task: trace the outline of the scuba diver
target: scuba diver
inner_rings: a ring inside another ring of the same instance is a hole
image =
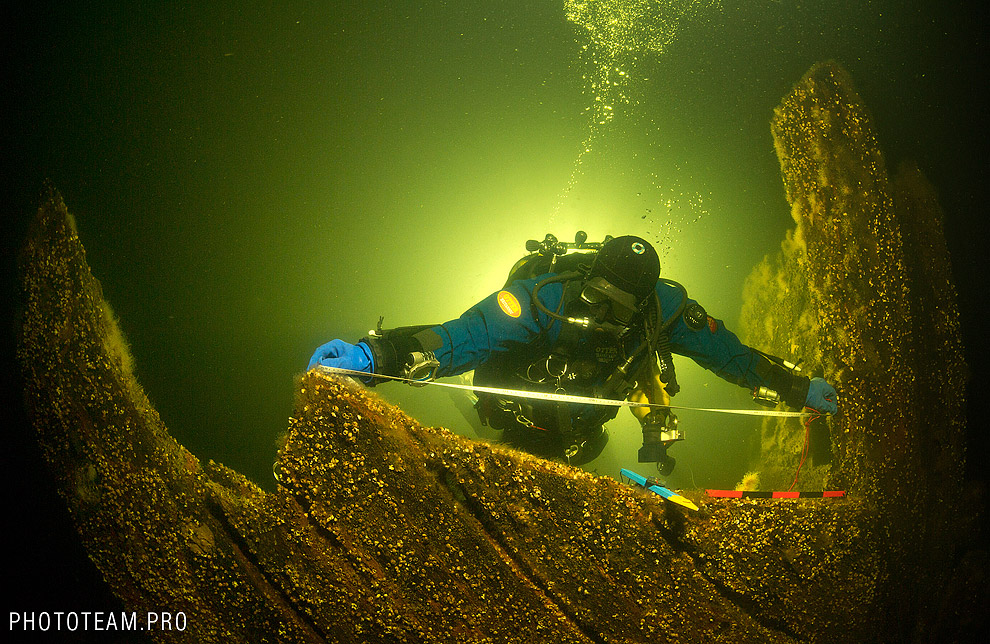
[[[376,374],[424,381],[474,370],[474,385],[666,405],[679,389],[671,353],[686,356],[724,379],[752,390],[756,401],[837,414],[836,391],[825,379],[804,377],[794,365],[746,346],[698,303],[688,297],[684,286],[660,276],[660,260],[653,246],[637,236],[606,237],[602,243],[587,243],[587,235],[579,230],[574,243],[562,243],[553,236],[527,242],[528,254],[515,263],[503,288],[482,300],[454,321],[384,330],[380,327],[353,345],[336,338],[316,349],[308,368],[319,365],[368,373],[365,383],[374,387]],[[605,424],[616,416],[619,407],[525,398],[479,391],[476,408],[482,423],[502,432],[502,442],[536,455],[580,465],[595,459],[609,440]],[[667,408],[631,407],[644,432],[638,462],[656,463],[661,474],[668,475],[675,465],[666,448],[683,437],[674,414]]]

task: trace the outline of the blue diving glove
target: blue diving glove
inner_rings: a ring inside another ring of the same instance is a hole
[[[347,369],[369,373],[374,373],[374,363],[371,349],[364,341],[353,345],[338,339],[335,339],[317,348],[310,360],[307,370],[311,369],[315,366],[320,365],[327,367]]]
[[[836,414],[838,410],[837,405],[837,391],[826,381],[821,377],[816,377],[811,379],[805,405],[818,411],[832,415]]]

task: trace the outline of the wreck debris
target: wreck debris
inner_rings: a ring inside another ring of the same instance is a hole
[[[278,488],[267,493],[239,474],[214,462],[202,463],[170,437],[131,371],[128,352],[61,198],[49,188],[23,256],[24,312],[19,350],[29,416],[85,546],[108,584],[128,609],[183,611],[187,630],[151,633],[159,641],[194,642],[654,642],[839,642],[884,640],[900,600],[907,573],[921,572],[927,582],[946,584],[931,568],[909,568],[891,549],[917,545],[896,533],[907,519],[923,522],[928,538],[953,539],[956,524],[916,513],[898,514],[887,497],[901,467],[917,477],[926,461],[904,451],[887,455],[876,447],[892,443],[882,432],[897,431],[905,451],[914,445],[907,415],[888,431],[869,418],[868,377],[889,388],[891,377],[873,357],[888,354],[908,366],[904,349],[877,344],[868,314],[826,294],[846,284],[844,275],[829,269],[790,312],[809,330],[820,323],[827,332],[815,359],[821,365],[850,367],[840,382],[851,411],[832,431],[841,458],[832,477],[849,483],[850,498],[821,501],[705,500],[700,493],[685,492],[703,511],[686,512],[650,494],[586,472],[422,426],[364,389],[312,370],[300,378],[295,408],[276,466]],[[912,293],[888,233],[864,223],[877,239],[852,260],[828,250],[839,224],[827,215],[844,202],[842,184],[809,161],[794,162],[829,191],[829,208],[785,166],[788,193],[818,228],[801,229],[789,261],[858,268],[857,262],[883,260],[898,293]],[[809,119],[837,122],[837,115],[856,114],[843,76],[836,71],[830,96]],[[855,121],[857,138],[814,138],[816,158],[844,160],[843,148],[869,142],[864,123]],[[780,110],[782,124],[825,74],[828,67],[814,69]],[[937,458],[946,492],[958,482],[953,458]],[[898,319],[897,332],[886,338],[908,343],[911,334]],[[795,160],[800,136],[778,147]],[[883,159],[851,148],[875,170]],[[869,211],[886,215],[889,199]],[[792,271],[780,283],[800,285]],[[880,505],[862,491],[878,491]]]
[[[808,633],[832,633],[837,642],[869,623],[853,601],[841,622],[814,606],[826,589],[854,588],[857,598],[873,592],[873,576],[848,571],[876,569],[848,526],[869,522],[867,507],[853,500],[821,511],[802,501],[780,508],[711,503],[706,517],[685,517],[658,497],[573,468],[468,440],[441,429],[425,428],[370,393],[314,371],[300,378],[296,408],[278,463],[279,489],[268,494],[235,472],[214,463],[202,464],[170,437],[128,368],[122,345],[61,198],[51,190],[25,254],[25,312],[20,352],[30,416],[92,560],[128,609],[183,611],[189,625],[185,632],[153,633],[163,641],[285,642],[524,641],[586,642],[680,640],[688,641],[789,642]],[[820,533],[831,539],[830,548],[802,546],[806,533]]]
[[[971,543],[965,522],[973,509],[963,505],[965,366],[954,286],[935,193],[916,167],[905,165],[891,181],[868,114],[845,71],[833,62],[814,66],[775,111],[771,127],[795,226],[777,254],[766,258],[748,279],[741,326],[745,341],[793,358],[803,357],[805,371],[835,379],[841,414],[829,420],[833,461],[801,474],[804,489],[846,489],[854,497],[874,499],[885,536],[875,543],[883,577],[892,581],[875,599],[877,610],[891,615],[891,638],[907,637],[919,615],[939,610],[936,589],[948,583],[958,559]],[[769,420],[764,425],[759,478],[777,489],[785,489],[794,469],[804,434]]]

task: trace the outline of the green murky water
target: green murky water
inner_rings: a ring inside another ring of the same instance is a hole
[[[282,3],[273,8],[210,2],[181,7],[154,3],[89,3],[31,10],[22,78],[32,90],[17,118],[34,126],[17,150],[33,150],[28,182],[47,176],[63,191],[98,275],[133,347],[139,377],[173,433],[197,455],[223,462],[268,485],[276,438],[291,410],[293,375],[303,370],[314,347],[334,337],[356,340],[384,316],[386,326],[446,321],[500,286],[527,239],[586,230],[591,238],[634,233],[657,243],[666,276],[680,281],[714,315],[735,326],[744,278],[763,255],[775,249],[790,222],[768,128],[772,108],[813,62],[833,57],[849,69],[877,117],[883,144],[891,155],[917,154],[937,167],[953,115],[944,59],[956,52],[950,35],[958,20],[951,7],[929,1],[907,9],[897,2],[695,1],[399,2]],[[757,429],[753,420],[681,415],[689,440],[674,449],[679,463],[672,486],[731,486],[745,472]],[[456,402],[445,392],[385,385],[378,390],[424,421],[472,434]],[[680,404],[717,407],[751,406],[747,394],[679,358]],[[589,468],[612,476],[634,463],[640,430],[625,412],[611,426],[610,448]]]

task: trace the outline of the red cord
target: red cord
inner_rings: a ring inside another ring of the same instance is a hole
[[[812,415],[809,415],[804,424],[806,432],[800,461],[793,481],[787,491],[792,491],[796,484],[801,470],[809,452],[810,440],[810,431],[811,423],[818,419],[822,415],[810,407],[805,407],[806,411],[817,412]]]

